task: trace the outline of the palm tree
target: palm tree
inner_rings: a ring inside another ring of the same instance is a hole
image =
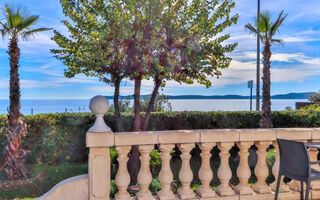
[[[270,87],[271,83],[270,78],[270,69],[271,47],[272,43],[280,43],[284,42],[280,39],[274,39],[275,34],[277,33],[280,26],[285,19],[287,15],[283,16],[284,11],[281,11],[276,21],[271,23],[271,17],[269,13],[265,12],[259,15],[257,18],[254,26],[250,24],[245,25],[245,28],[249,30],[253,34],[259,35],[261,41],[264,46],[263,53],[262,51],[263,57],[263,75],[262,79],[263,83],[263,94],[262,111],[262,115],[260,123],[262,128],[271,128],[272,126],[271,112]]]
[[[36,33],[43,31],[50,30],[49,28],[40,28],[32,29],[31,26],[35,24],[38,20],[40,16],[30,15],[26,8],[21,6],[11,7],[6,5],[2,12],[5,19],[4,21],[0,22],[0,31],[3,37],[7,36],[11,39],[9,41],[8,51],[10,63],[10,104],[8,118],[7,134],[8,140],[8,144],[5,149],[5,157],[4,162],[0,170],[4,169],[6,172],[7,179],[11,179],[18,178],[22,176],[27,177],[27,171],[24,167],[24,161],[27,151],[21,148],[21,140],[22,136],[25,136],[27,131],[23,116],[20,112],[20,91],[19,68],[20,51],[18,44],[19,39],[27,40]]]

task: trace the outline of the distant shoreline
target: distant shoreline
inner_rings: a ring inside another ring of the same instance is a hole
[[[205,99],[203,100],[214,99],[222,99],[220,100],[227,99],[250,99],[250,96],[236,95],[208,95],[210,96],[202,95],[165,95],[171,100],[198,100]],[[299,99],[308,99],[308,95],[315,94],[315,92],[306,92],[304,93],[295,93],[281,94],[273,95],[272,94],[271,99]],[[89,99],[22,99],[22,101],[31,101],[38,100],[55,101],[76,100],[91,100]],[[123,96],[119,96],[119,99],[127,99],[128,97],[133,100],[133,95],[128,95],[130,96],[121,95]],[[107,99],[112,100],[114,96],[106,96]],[[146,98],[150,95],[141,95],[141,98]],[[0,99],[0,101],[9,101],[9,99]],[[256,95],[251,98],[256,99]],[[262,96],[259,98],[262,99]]]
[[[169,98],[168,99],[193,99],[250,99],[250,96],[234,95],[213,95],[209,96],[201,95],[165,95]],[[308,99],[308,96],[312,94],[315,94],[315,92],[306,92],[304,93],[293,93],[283,94],[273,95],[272,94],[271,99]],[[128,97],[133,100],[133,96],[131,95],[129,96],[120,96],[119,99],[125,99]],[[141,98],[145,98],[149,96],[150,95],[141,95]],[[113,96],[105,96],[109,99],[113,99]],[[253,99],[256,99],[256,96],[252,96]],[[259,98],[262,99],[262,96]]]

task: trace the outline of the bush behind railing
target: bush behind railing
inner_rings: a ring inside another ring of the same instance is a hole
[[[85,163],[87,160],[87,149],[85,146],[85,134],[94,121],[94,116],[89,113],[57,113],[55,114],[45,114],[29,115],[25,116],[28,127],[28,133],[27,137],[23,138],[23,146],[31,151],[27,158],[27,163],[43,163],[50,164],[73,163]],[[190,129],[205,129],[228,128],[259,128],[260,112],[245,112],[169,112],[153,113],[149,126],[149,130],[167,130]],[[302,110],[300,111],[277,111],[272,113],[273,122],[274,128],[285,127],[318,127],[320,124],[320,112],[314,111],[308,111]],[[123,123],[126,131],[130,131],[133,123],[133,115],[129,113],[123,113]],[[115,131],[116,127],[115,119],[112,113],[105,114],[105,122]],[[3,132],[0,136],[0,147],[2,150],[6,142],[6,138]],[[3,127],[7,119],[6,115],[0,115],[0,126]],[[0,154],[0,161],[3,155]]]

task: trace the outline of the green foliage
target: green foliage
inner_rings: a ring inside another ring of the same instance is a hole
[[[309,112],[320,112],[320,104],[313,104],[311,105],[305,106],[301,108],[301,110]]]
[[[56,31],[53,39],[60,48],[51,50],[55,57],[63,62],[68,67],[65,72],[65,77],[73,77],[77,74],[83,73],[88,76],[97,76],[107,83],[114,84],[119,77],[133,79],[149,79],[160,80],[162,87],[169,80],[174,80],[183,83],[191,84],[195,81],[208,87],[212,85],[210,77],[218,77],[222,75],[221,68],[228,68],[231,58],[224,55],[233,51],[238,43],[226,43],[230,36],[225,30],[232,25],[237,23],[238,15],[229,15],[235,4],[232,0],[197,1],[199,0],[184,1],[150,0],[146,1],[136,0],[109,0],[105,1],[99,0],[86,1],[68,0],[60,0],[65,15],[68,19],[61,21],[69,32],[67,37]]]
[[[312,94],[308,96],[308,100],[311,102],[316,103],[320,103],[320,92],[318,93]]]
[[[160,182],[158,178],[157,179],[153,178],[151,183],[149,187],[149,191],[150,190],[152,194],[156,195],[157,192],[161,190],[161,186]]]
[[[110,192],[110,196],[113,197],[114,197],[114,195],[118,192],[118,188],[116,184],[115,180],[111,180]]]
[[[116,152],[115,147],[111,147],[110,150],[110,159],[112,160],[116,159],[116,158],[118,155],[117,150]]]
[[[129,96],[127,96],[126,99],[120,99],[119,102],[119,108],[120,112],[127,112],[132,113],[133,111],[133,106],[131,105],[131,101]],[[110,107],[109,112],[114,112],[115,110],[114,104],[113,103]]]
[[[10,188],[10,190],[6,191],[1,191],[0,195],[0,199],[26,198],[27,197],[38,197],[48,191],[54,186],[61,181],[74,176],[87,173],[87,171],[83,172],[83,168],[85,168],[88,166],[76,165],[71,165],[66,164],[57,166],[39,165],[27,165],[27,168],[32,171],[32,175],[33,177],[41,173],[43,173],[45,177],[42,181],[38,180],[30,184],[25,184],[19,187],[14,188]]]
[[[0,31],[3,37],[5,36],[9,36],[9,37],[18,39],[18,37],[22,37],[21,38],[26,40],[31,36],[39,32],[50,30],[52,29],[48,28],[41,28],[31,29],[31,26],[35,24],[38,20],[40,16],[32,15],[31,15],[25,7],[19,5],[14,7],[11,7],[6,4],[4,9],[2,13],[5,18],[4,22],[0,22],[1,27]]]
[[[172,111],[172,107],[170,102],[169,101],[168,97],[162,94],[163,95],[157,95],[156,99],[155,100],[152,112],[168,112]],[[123,99],[119,100],[119,104],[120,112],[127,112],[132,113],[134,109],[133,105],[131,105],[131,101],[129,96],[125,99]],[[143,112],[146,112],[148,107],[149,103],[151,97],[149,96],[140,100],[141,107]],[[109,112],[114,112],[115,109],[113,103],[110,107]]]
[[[271,16],[269,12],[266,11],[261,13],[260,14],[256,19],[254,25],[248,24],[245,25],[245,28],[249,30],[251,34],[252,33],[256,35],[259,34],[261,41],[261,42],[276,43],[282,43],[282,40],[273,38],[275,34],[279,31],[278,29],[285,19],[286,19],[287,15],[283,16],[285,11],[281,11],[277,18],[275,22],[271,22]]]
[[[163,95],[157,95],[157,96],[154,103],[152,112],[170,112],[172,111],[172,107],[168,97],[162,94]],[[140,104],[143,112],[146,112],[151,98],[150,96],[147,97],[142,99]]]
[[[290,111],[294,110],[293,109],[291,106],[287,106],[286,105],[285,110]]]
[[[174,81],[180,83],[192,84],[196,82],[207,87],[212,85],[213,78],[219,78],[222,74],[222,69],[228,68],[232,59],[227,55],[235,50],[237,43],[229,43],[230,34],[226,32],[227,28],[237,23],[238,15],[230,14],[235,5],[234,0],[205,0],[201,1],[195,0],[186,1],[150,0],[145,1],[137,0],[95,0],[89,1],[67,0],[60,0],[66,20],[61,21],[68,31],[67,37],[55,30],[53,39],[59,47],[51,50],[55,58],[61,60],[67,68],[64,73],[66,77],[71,78],[78,74],[97,77],[104,82],[115,86],[114,94],[116,103],[118,99],[122,79],[129,79],[135,82],[135,101],[134,106],[135,120],[135,130],[147,130],[151,108],[147,112],[147,116],[142,128],[140,116],[142,110],[139,103],[142,80],[153,80],[154,84],[151,101],[146,101],[143,107],[153,106],[153,101],[160,88],[165,86],[168,81]],[[123,130],[120,114],[117,109],[115,111],[118,123],[118,130]],[[156,105],[154,111],[165,109]]]

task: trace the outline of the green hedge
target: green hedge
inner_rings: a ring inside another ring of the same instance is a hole
[[[23,140],[23,146],[31,151],[27,158],[27,163],[37,164],[38,163],[54,164],[71,163],[85,163],[87,160],[87,150],[85,146],[85,134],[94,121],[94,116],[89,113],[58,113],[56,114],[47,114],[31,115],[25,116],[28,127],[28,135]],[[259,127],[260,112],[164,112],[162,113],[153,113],[151,118],[149,130],[166,130],[189,129],[204,129],[227,128],[255,128]],[[300,111],[281,111],[272,113],[274,127],[318,127],[320,124],[320,112],[314,111],[308,111],[302,110]],[[123,116],[124,127],[126,131],[130,131],[133,124],[133,115],[124,113]],[[115,131],[115,119],[112,113],[107,113],[105,116],[106,123]],[[6,138],[3,132],[0,136],[0,148],[2,149],[6,142]],[[0,126],[3,127],[6,122],[6,115],[0,115]]]

